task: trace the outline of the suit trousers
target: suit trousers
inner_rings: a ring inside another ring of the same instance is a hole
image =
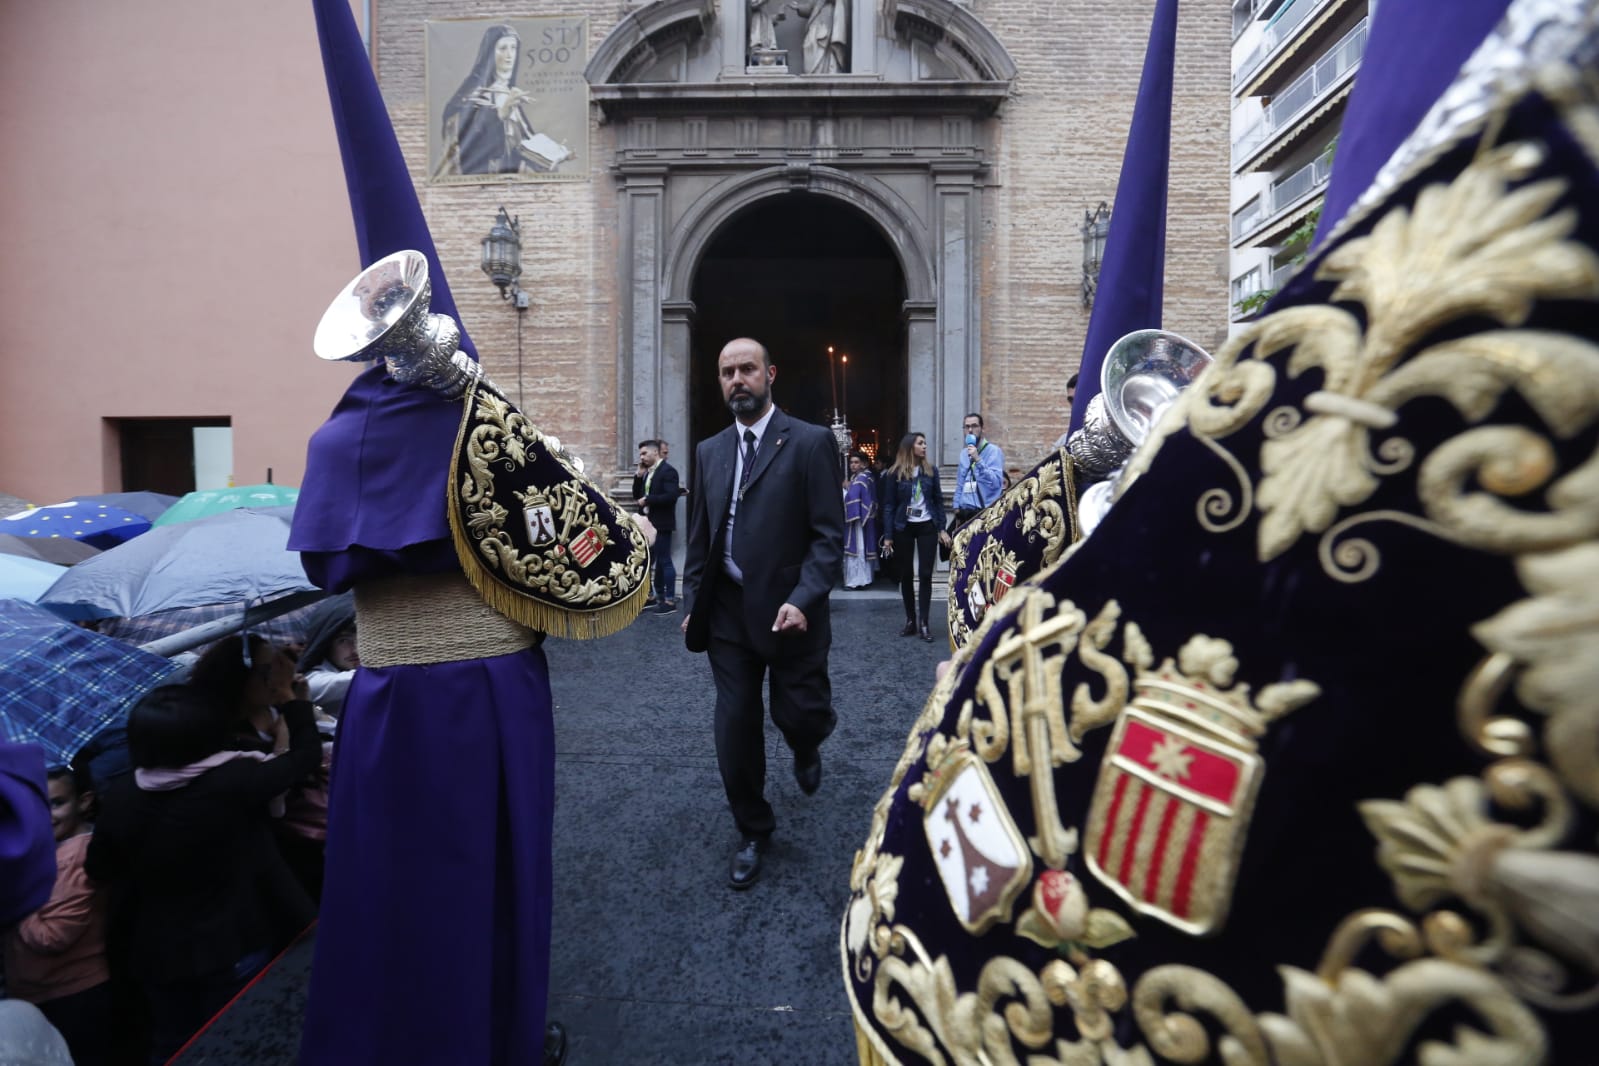
[[[765,796],[766,761],[762,678],[769,673],[771,716],[790,749],[799,754],[815,751],[836,726],[827,667],[829,647],[813,633],[783,638],[779,654],[769,660],[753,648],[745,628],[743,589],[725,576],[716,586],[710,622],[709,657],[716,688],[715,735],[718,763],[730,808],[741,835],[766,839],[775,827],[774,811]]]
[[[672,542],[674,530],[657,531],[657,538],[652,548],[652,595],[659,600],[675,600],[676,573],[672,555]]]

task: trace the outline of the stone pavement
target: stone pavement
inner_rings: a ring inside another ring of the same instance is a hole
[[[726,864],[737,837],[721,791],[712,738],[713,689],[706,659],[683,650],[680,616],[644,616],[622,633],[596,642],[551,641],[547,646],[555,692],[558,753],[551,1017],[564,1021],[571,1035],[569,1066],[633,1063],[690,1066],[853,1066],[854,1036],[839,968],[838,939],[851,861],[866,834],[872,807],[884,788],[948,647],[896,636],[904,619],[896,597],[882,584],[868,591],[834,596],[831,670],[839,727],[823,748],[824,780],[817,795],[805,798],[792,779],[790,756],[775,728],[768,728],[768,795],[777,811],[778,829],[760,883],[739,894],[726,887]],[[178,1059],[181,1065],[292,1066],[311,953],[307,942],[292,949],[244,999]]]

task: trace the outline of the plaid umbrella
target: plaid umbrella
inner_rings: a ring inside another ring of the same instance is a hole
[[[271,484],[262,484],[192,492],[180,499],[156,519],[154,524],[159,527],[190,521],[241,508],[259,509],[294,505],[300,492],[296,487]]]
[[[151,526],[150,520],[138,514],[109,505],[74,500],[26,510],[0,519],[0,533],[27,538],[72,539],[103,549],[125,542],[149,530]]]
[[[176,672],[176,664],[108,637],[75,626],[38,607],[14,600],[0,600],[0,729],[0,735],[13,742],[37,744],[45,749],[49,764],[69,765],[85,743],[124,714],[128,707]]]
[[[244,608],[238,603],[168,610],[138,617],[106,619],[96,624],[97,631],[129,644],[142,645],[183,632],[207,623],[242,617]],[[301,642],[306,638],[310,617],[318,608],[318,604],[312,604],[250,627],[250,632],[279,645]]]

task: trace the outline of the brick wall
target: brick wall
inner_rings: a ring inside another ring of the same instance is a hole
[[[1080,362],[1089,317],[1081,302],[1083,213],[1114,197],[1155,0],[1127,0],[1117,3],[1061,3],[1050,0],[981,0],[975,11],[1006,45],[1019,68],[1015,96],[1005,107],[996,145],[998,187],[989,191],[984,231],[989,243],[983,280],[985,414],[994,437],[1007,447],[1007,463],[1027,468],[1066,427],[1065,384]],[[1227,5],[1213,0],[1189,0],[1180,6],[1174,98],[1163,325],[1212,350],[1226,334],[1228,152],[1230,19]]]
[[[972,9],[1004,43],[1021,70],[995,128],[994,159],[982,225],[983,410],[1012,465],[1030,466],[1065,427],[1064,388],[1080,357],[1088,315],[1080,305],[1082,211],[1113,197],[1155,0],[977,0]],[[500,204],[523,219],[524,283],[534,302],[523,318],[523,374],[529,415],[581,453],[608,464],[615,437],[618,300],[616,186],[606,167],[614,152],[613,128],[591,121],[589,182],[428,187],[425,183],[425,20],[501,16],[506,9],[462,0],[383,0],[378,6],[378,70],[382,87],[462,316],[492,376],[514,394],[517,380],[516,314],[478,270],[479,244]],[[1227,328],[1227,230],[1230,19],[1227,6],[1215,0],[1187,0],[1179,27],[1167,250],[1165,326],[1211,348]],[[615,0],[567,0],[558,11],[588,14],[590,56],[621,13]]]

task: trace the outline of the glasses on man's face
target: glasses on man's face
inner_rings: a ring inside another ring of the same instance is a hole
[[[981,429],[980,423],[967,423],[962,427],[968,431],[977,431]]]

